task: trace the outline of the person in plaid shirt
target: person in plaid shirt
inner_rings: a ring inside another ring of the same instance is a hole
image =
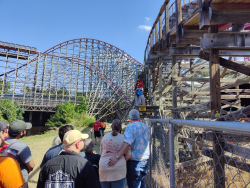
[[[119,153],[111,158],[110,159],[108,163],[109,166],[114,166],[119,160],[127,151],[130,147],[131,149],[131,158],[127,163],[127,183],[129,188],[146,188],[146,186],[144,182],[145,177],[147,173],[148,165],[149,153],[149,149],[150,133],[148,127],[143,123],[139,121],[140,118],[139,111],[138,111],[134,109],[130,111],[129,116],[130,124],[127,126],[124,134],[125,138],[123,146]]]

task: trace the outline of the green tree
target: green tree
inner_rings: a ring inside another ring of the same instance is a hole
[[[6,82],[4,83],[2,79],[1,77],[0,79],[0,93],[2,93],[3,85],[4,84],[4,93],[9,93],[10,92],[11,84],[10,82]]]
[[[0,120],[4,120],[10,123],[11,122],[17,120],[23,120],[23,116],[24,110],[23,108],[20,108],[19,103],[15,101],[14,104],[11,100],[5,99],[4,100],[0,100]]]
[[[77,104],[75,106],[75,111],[78,113],[86,113],[88,109],[88,99],[84,97],[79,98],[77,100]]]
[[[30,87],[28,86],[26,86],[25,91],[25,93],[30,93],[31,91]],[[24,90],[20,90],[20,91],[24,93]]]
[[[61,126],[65,124],[72,124],[78,126],[92,126],[95,121],[96,120],[92,117],[88,117],[87,113],[86,112],[88,109],[88,99],[87,99],[84,97],[77,99],[77,103],[75,106],[73,101],[65,102],[67,103],[60,104],[56,106],[56,110],[55,114],[51,116],[49,120],[47,121],[46,126],[53,127],[57,127]]]

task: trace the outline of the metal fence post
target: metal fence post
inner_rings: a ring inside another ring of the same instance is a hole
[[[174,147],[174,127],[170,122],[169,125],[169,151],[170,167],[170,188],[175,188],[175,158],[174,154],[175,156]]]
[[[150,156],[149,160],[150,170],[150,183],[149,187],[151,188],[152,180],[152,121],[150,121]]]

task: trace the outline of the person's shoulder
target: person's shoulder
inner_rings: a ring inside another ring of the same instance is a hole
[[[7,163],[11,165],[14,165],[19,164],[16,160],[3,154],[0,154],[0,161],[1,163],[5,163],[6,164]]]
[[[59,151],[63,149],[64,149],[63,145],[59,144],[59,145],[54,146],[49,149],[45,154],[45,156],[56,155],[58,155]]]
[[[10,144],[14,144],[12,145],[17,144],[19,145],[17,146],[21,149],[25,147],[29,147],[27,144],[17,139],[10,139],[8,138],[4,141],[6,141]],[[11,149],[11,146],[10,147]]]
[[[110,137],[111,135],[112,137],[111,133],[112,135],[112,132],[107,132],[109,133],[106,133],[102,139],[102,140]]]
[[[118,135],[117,135],[119,139],[123,138],[123,140],[125,136],[124,135],[119,133]]]
[[[144,123],[139,121],[138,123],[143,126],[147,127],[148,126]]]
[[[89,158],[98,158],[102,157],[98,154],[91,153],[91,154],[86,155],[87,160]]]

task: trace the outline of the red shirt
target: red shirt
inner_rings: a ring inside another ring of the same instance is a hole
[[[138,81],[136,84],[137,88],[143,87],[143,81],[140,80],[138,84]]]
[[[101,127],[102,127],[100,122],[95,122],[93,125],[94,131],[99,131],[98,128]]]
[[[8,145],[6,144],[2,147],[0,147],[0,151],[3,151],[7,149]],[[8,137],[6,136],[5,136],[4,139]]]

